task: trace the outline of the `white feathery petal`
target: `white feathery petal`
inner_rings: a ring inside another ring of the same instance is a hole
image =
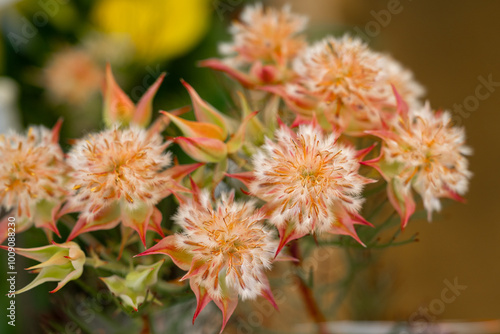
[[[229,30],[234,40],[230,43],[222,43],[219,49],[221,54],[228,57],[223,61],[233,64],[245,65],[252,64],[257,61],[268,62],[278,62],[292,60],[305,46],[305,42],[299,33],[304,30],[307,24],[307,18],[302,16],[291,13],[290,6],[285,6],[280,10],[272,8],[264,8],[261,2],[257,4],[246,6],[240,16],[240,20],[232,24]]]
[[[336,219],[332,208],[340,204],[350,212],[356,213],[360,210],[362,202],[361,191],[368,180],[358,174],[359,164],[353,148],[337,143],[335,134],[323,135],[322,130],[309,125],[302,125],[295,136],[288,128],[283,127],[276,132],[274,142],[268,139],[261,149],[253,158],[255,181],[251,183],[250,188],[251,192],[269,203],[274,208],[269,221],[276,226],[281,226],[289,221],[294,222],[298,231],[307,233],[314,230],[321,232],[329,229]]]
[[[15,208],[19,216],[27,217],[31,216],[31,211],[34,205],[42,200],[59,201],[67,194],[64,185],[68,168],[64,161],[63,153],[59,145],[52,140],[52,131],[42,126],[37,127],[30,127],[26,135],[10,132],[5,135],[0,135],[0,205],[7,210]]]
[[[72,179],[73,193],[71,199],[72,203],[84,205],[87,212],[94,212],[98,209],[106,206],[117,200],[121,200],[132,208],[136,202],[142,202],[151,205],[155,205],[161,200],[170,181],[169,177],[161,174],[171,163],[170,153],[164,152],[168,143],[164,142],[159,134],[150,133],[146,130],[136,127],[124,129],[115,128],[98,133],[89,135],[76,143],[68,155],[68,164],[73,168]]]
[[[184,229],[181,234],[177,234],[177,245],[193,254],[193,261],[202,261],[206,264],[206,268],[190,278],[197,285],[204,287],[211,298],[219,298],[221,294],[220,278],[224,276],[226,284],[237,292],[242,299],[253,298],[259,295],[264,287],[264,271],[270,268],[277,246],[276,242],[273,238],[273,232],[267,229],[262,223],[265,214],[255,209],[255,201],[241,202],[234,201],[234,193],[222,193],[214,208],[211,202],[209,191],[203,191],[200,196],[199,203],[193,201],[181,205],[173,220]]]
[[[433,211],[440,211],[439,198],[448,196],[450,191],[462,195],[467,191],[469,180],[472,175],[468,168],[468,159],[464,156],[471,153],[470,149],[465,145],[465,133],[463,128],[451,126],[451,115],[447,112],[433,112],[428,102],[423,108],[410,111],[410,124],[406,126],[397,121],[394,122],[394,131],[398,137],[398,141],[387,140],[383,149],[385,158],[390,163],[399,163],[402,167],[398,176],[402,181],[410,180],[413,187],[423,198],[424,205],[430,216]]]

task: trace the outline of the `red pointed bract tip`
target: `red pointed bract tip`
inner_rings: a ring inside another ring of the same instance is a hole
[[[195,294],[197,302],[197,306],[194,313],[192,322],[194,325],[196,318],[197,318],[199,314],[212,299],[209,296],[206,290],[198,285],[193,284],[193,281],[190,280],[190,285],[192,290]]]

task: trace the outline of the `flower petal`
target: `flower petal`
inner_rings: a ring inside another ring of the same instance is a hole
[[[181,80],[182,83],[188,91],[191,98],[195,114],[197,121],[206,123],[210,123],[215,125],[221,128],[224,138],[227,137],[228,131],[228,125],[222,114],[213,107],[203,100],[201,98],[195,90],[188,83],[183,80]]]
[[[162,219],[162,215],[161,211],[157,208],[153,206],[153,212],[150,218],[150,223],[149,221],[148,229],[153,231],[157,233],[163,237],[165,237],[165,235],[162,229],[161,225]]]
[[[180,181],[185,177],[200,167],[204,165],[204,163],[193,163],[195,164],[176,165],[164,171],[164,172],[161,174],[170,176],[171,178],[177,181]]]
[[[163,72],[153,84],[148,89],[138,102],[137,106],[132,118],[131,123],[135,124],[141,127],[146,127],[150,124],[152,115],[152,101],[166,74]]]
[[[273,306],[276,310],[280,310],[279,309],[274,298],[268,279],[266,275],[262,275],[261,279],[259,280],[263,283],[264,287],[261,292],[263,297],[267,299]]]
[[[207,67],[212,69],[218,71],[224,72],[242,84],[245,88],[251,88],[255,85],[252,79],[247,75],[242,72],[235,69],[229,66],[218,59],[208,59],[199,62],[199,66],[203,67]]]
[[[408,223],[411,216],[415,211],[416,205],[411,192],[411,188],[406,190],[397,180],[388,181],[387,192],[389,200],[400,216],[401,218],[401,228],[404,229]]]
[[[179,281],[183,281],[192,277],[198,274],[203,270],[206,269],[206,261],[205,261],[198,259],[199,260],[194,260],[192,261],[191,266],[188,273],[183,276]]]
[[[300,238],[308,234],[307,232],[298,232],[294,224],[289,222],[286,222],[278,226],[278,230],[280,238],[280,240],[275,256],[275,259],[285,245],[292,241]]]
[[[177,266],[182,269],[187,271],[190,268],[192,260],[192,255],[187,251],[179,247],[176,240],[176,235],[172,235],[164,238],[154,246],[139,254],[134,256],[142,256],[154,254],[161,254],[168,255]]]
[[[255,180],[255,176],[253,172],[243,172],[239,173],[235,173],[231,174],[226,173],[225,175],[228,177],[234,178],[240,181],[248,188],[249,188],[250,184]]]
[[[218,126],[210,123],[206,123],[197,121],[191,121],[180,118],[166,112],[161,112],[165,115],[179,128],[184,136],[192,138],[204,138],[202,137],[217,139],[223,141],[227,138],[223,130]]]
[[[211,299],[208,294],[206,289],[194,283],[193,280],[190,280],[190,285],[192,290],[195,294],[197,302],[197,306],[193,317],[193,325],[199,313],[203,310],[203,309],[211,300]]]
[[[217,139],[207,138],[198,138],[176,137],[173,141],[180,145],[183,150],[194,159],[198,161],[205,162],[217,162],[222,160],[226,158],[227,154],[227,147],[225,143]]]
[[[56,225],[56,221],[57,221],[56,217],[61,205],[62,204],[46,200],[42,200],[36,203],[36,209],[33,216],[33,220],[36,227],[40,228],[41,227],[45,228],[55,233],[59,237],[61,237]]]
[[[222,333],[229,319],[233,313],[238,303],[238,299],[237,295],[233,295],[217,299],[213,299],[214,303],[219,307],[223,314],[223,320],[222,327],[220,333]]]
[[[117,226],[121,218],[121,213],[119,203],[115,203],[100,210],[94,215],[92,219],[85,215],[81,216],[78,220],[76,224],[68,237],[67,241],[71,241],[77,236],[83,233],[99,230],[104,230],[111,229]]]
[[[136,108],[134,104],[130,99],[123,91],[116,82],[112,73],[110,64],[108,63],[106,67],[106,76],[103,94],[104,98],[103,114],[105,123],[109,127],[116,123],[129,124],[133,117]]]
[[[143,244],[146,248],[146,235],[147,231],[150,221],[150,219],[154,211],[154,206],[143,203],[138,206],[134,205],[132,209],[128,205],[122,206],[122,224],[133,229],[138,233]]]
[[[242,147],[245,135],[246,128],[249,121],[256,115],[257,115],[258,111],[256,111],[251,113],[245,117],[236,133],[233,135],[231,137],[227,143],[227,149],[229,154],[237,152],[241,147]]]

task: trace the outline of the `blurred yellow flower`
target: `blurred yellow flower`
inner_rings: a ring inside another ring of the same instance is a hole
[[[92,14],[93,21],[107,33],[121,33],[129,35],[136,48],[138,58],[146,62],[174,57],[184,53],[196,45],[208,29],[211,13],[210,0],[144,0],[140,1],[130,0],[103,0],[97,2]]]

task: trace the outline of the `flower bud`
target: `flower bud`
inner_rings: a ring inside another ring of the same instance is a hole
[[[86,259],[85,254],[75,242],[68,242],[60,244],[54,243],[51,245],[34,248],[15,248],[15,252],[20,255],[39,261],[40,264],[25,269],[38,273],[37,277],[29,284],[25,287],[15,292],[17,294],[27,291],[43,283],[50,281],[55,281],[59,282],[56,288],[49,293],[57,292],[60,289],[69,281],[78,279],[81,276]],[[8,248],[2,245],[2,248],[6,249]]]
[[[120,277],[115,275],[107,277],[101,277],[101,280],[105,283],[112,293],[118,297],[126,307],[132,307],[136,312],[138,308],[145,300],[147,292],[150,286],[156,284],[157,280],[158,272],[164,260],[160,261],[148,266],[144,265],[139,265],[132,271],[127,274],[125,278]]]

